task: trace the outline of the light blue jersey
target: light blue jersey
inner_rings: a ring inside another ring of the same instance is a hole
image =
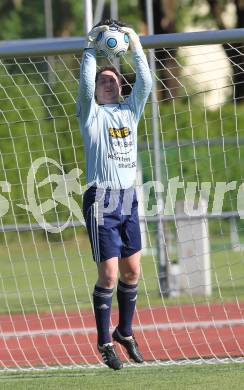
[[[83,55],[80,70],[80,77],[79,92],[77,102],[77,114],[79,118],[81,133],[84,140],[86,159],[86,175],[88,186],[94,185],[100,188],[125,189],[134,185],[136,177],[137,145],[137,127],[152,86],[152,80],[146,57],[142,49],[133,54],[136,70],[136,81],[130,95],[122,102],[115,104],[97,105],[94,95],[95,89],[96,63],[96,53],[95,49],[85,49]]]

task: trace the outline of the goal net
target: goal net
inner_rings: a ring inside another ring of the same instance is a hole
[[[137,339],[147,364],[182,364],[186,363],[243,361],[244,349],[244,275],[243,271],[244,225],[244,111],[243,43],[227,43],[224,39],[222,43],[179,47],[175,41],[169,48],[150,51],[150,64],[154,81],[154,90],[148,101],[138,128],[138,163],[137,182],[143,250],[137,307],[133,327]],[[96,277],[96,266],[93,261],[82,214],[82,195],[85,189],[85,165],[83,144],[76,115],[75,103],[78,89],[80,55],[75,54],[2,58],[0,65],[0,188],[0,371],[61,368],[102,367],[102,362],[96,348],[96,332],[92,306],[92,294]],[[123,93],[128,95],[135,79],[133,63],[129,54],[121,60],[120,69],[123,75]],[[116,294],[114,294],[111,329],[116,325],[118,317]],[[117,347],[122,360],[131,365],[123,350]],[[98,67],[103,63],[103,58],[98,58]]]

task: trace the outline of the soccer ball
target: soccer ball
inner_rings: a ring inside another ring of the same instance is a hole
[[[104,32],[100,32],[97,37],[95,43],[97,49],[106,57],[110,58],[123,56],[126,52],[129,46],[129,39],[128,34],[121,32],[118,26],[114,25],[110,25],[112,26],[109,26],[109,30]]]

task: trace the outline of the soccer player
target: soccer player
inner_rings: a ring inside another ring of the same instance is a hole
[[[79,90],[77,102],[77,111],[86,154],[86,174],[88,186],[83,198],[83,210],[92,250],[93,256],[97,266],[98,278],[94,288],[93,299],[98,338],[98,349],[106,365],[116,371],[124,366],[116,352],[112,339],[123,346],[131,359],[138,363],[142,363],[143,359],[132,331],[132,321],[136,303],[138,282],[140,271],[140,262],[141,240],[138,216],[138,205],[135,188],[137,149],[137,127],[152,86],[152,82],[149,67],[138,36],[133,29],[129,28],[117,21],[108,20],[97,25],[88,34],[87,46],[84,51],[81,63]],[[99,33],[108,30],[108,25],[113,23],[120,27],[121,31],[128,34],[136,70],[136,81],[129,96],[124,101],[121,96],[121,76],[115,67],[111,66],[102,67],[96,74],[96,51],[94,43]],[[117,296],[119,312],[119,322],[110,339],[109,327],[113,290],[117,281],[118,272]]]

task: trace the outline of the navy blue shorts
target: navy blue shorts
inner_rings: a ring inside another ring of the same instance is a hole
[[[128,257],[141,250],[141,237],[138,213],[138,203],[135,189],[132,187],[128,189],[115,190],[109,189],[102,189],[94,187],[90,187],[84,194],[83,199],[83,214],[85,219],[91,245],[93,257],[96,262],[101,262],[114,257],[122,258]]]

